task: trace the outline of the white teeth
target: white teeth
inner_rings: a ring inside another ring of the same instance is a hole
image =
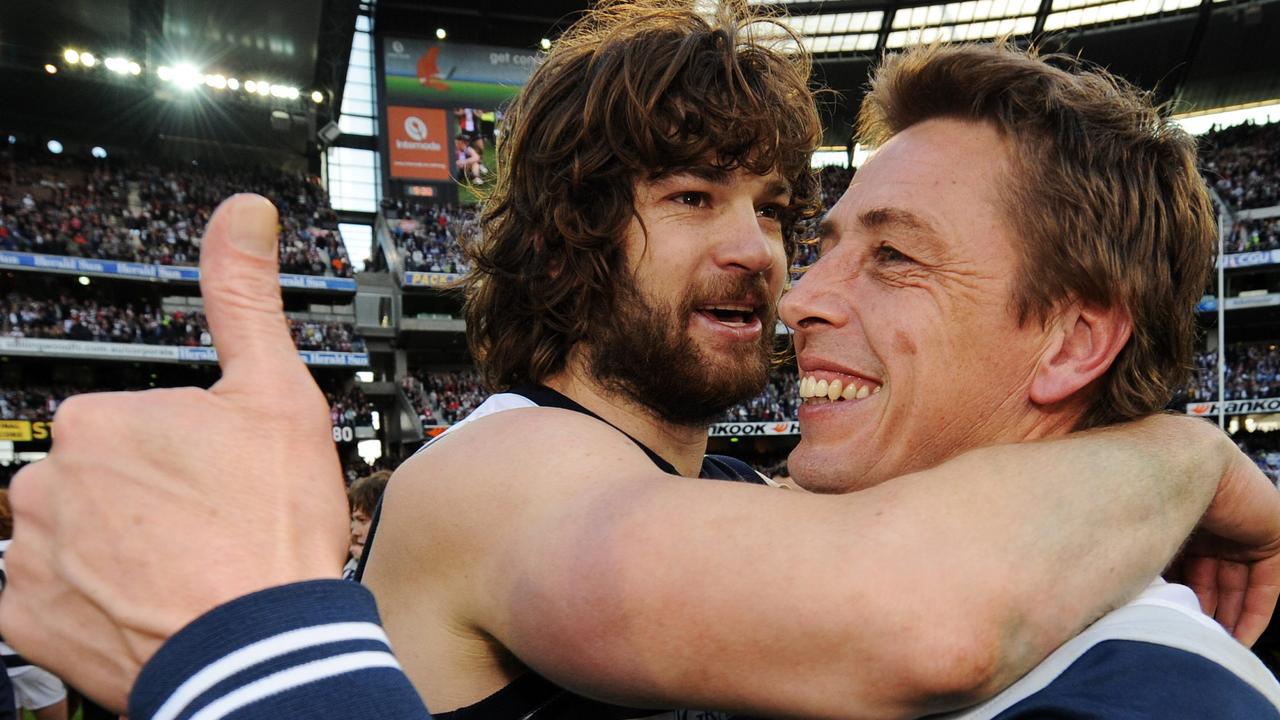
[[[881,392],[882,386],[878,385],[860,385],[852,380],[846,384],[840,379],[829,380],[816,378],[812,376],[803,376],[800,381],[798,387],[798,394],[801,399],[827,399],[831,401],[846,400],[860,400]]]

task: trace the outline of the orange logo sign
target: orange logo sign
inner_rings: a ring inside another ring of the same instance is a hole
[[[394,106],[389,106],[388,111],[388,142],[390,153],[390,173],[392,177],[434,180],[447,180],[451,179],[445,110]]]

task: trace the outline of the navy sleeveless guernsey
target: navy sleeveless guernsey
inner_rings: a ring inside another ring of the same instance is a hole
[[[730,714],[710,711],[641,709],[612,705],[575,694],[529,670],[501,689],[474,704],[446,712],[432,712],[436,720],[615,720],[647,718],[667,720],[718,720],[729,718]],[[504,407],[554,407],[578,412],[609,424],[597,415],[561,393],[542,385],[521,385],[503,394],[525,399]],[[701,469],[700,478],[767,484],[766,479],[744,462],[726,456],[706,455]],[[372,551],[381,511],[379,503],[369,529],[362,559],[354,577],[358,582],[363,576],[366,561]],[[661,471],[678,474],[670,463],[642,443],[628,436]]]

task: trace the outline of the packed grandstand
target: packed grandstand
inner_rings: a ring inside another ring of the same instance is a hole
[[[14,158],[0,184],[0,251],[120,261],[161,266],[189,266],[198,263],[200,231],[219,199],[236,190],[251,190],[270,197],[280,211],[280,273],[350,278],[354,271],[324,188],[311,176],[263,169],[161,166],[128,162],[59,162]],[[120,291],[119,282],[105,299],[63,275],[41,281],[25,277],[0,298],[0,337],[107,343],[210,347],[212,339],[200,309],[167,306],[163,294],[151,287]],[[387,234],[379,240],[378,257],[398,260],[384,272],[455,277],[469,270],[464,246],[482,239],[478,206],[389,200],[380,208]],[[404,407],[424,431],[455,424],[488,396],[477,372],[466,367],[433,367],[429,360],[407,365],[403,375],[393,378],[397,402],[380,407],[365,397],[351,377],[348,388],[331,393],[333,426],[374,426],[374,419]],[[1206,179],[1231,213],[1276,203],[1280,177],[1280,124],[1242,127],[1210,133],[1204,140],[1203,167]],[[1224,399],[1229,401],[1280,398],[1280,359],[1274,339],[1228,345]],[[728,410],[719,421],[743,428],[795,420],[799,400],[794,365],[776,367],[761,394]],[[365,354],[368,346],[352,321],[289,318],[298,350]],[[64,385],[56,387],[5,387],[0,412],[4,419],[50,420],[60,398],[90,389]],[[1228,254],[1263,252],[1280,248],[1280,216],[1242,218],[1233,223],[1224,248]],[[1177,401],[1200,403],[1217,401],[1217,351],[1201,350],[1190,382]],[[1272,477],[1280,479],[1280,445],[1269,432],[1242,432],[1240,442]],[[819,170],[824,204],[833,205],[853,177],[850,169],[832,166]],[[792,272],[795,279],[817,258],[817,244],[800,244]],[[368,464],[350,451],[343,456],[348,465]],[[1280,323],[1274,323],[1267,337],[1280,339]],[[395,465],[395,454],[378,459],[381,466]],[[757,465],[777,465],[766,452]],[[434,293],[406,286],[404,294]]]

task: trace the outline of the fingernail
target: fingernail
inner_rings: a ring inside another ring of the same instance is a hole
[[[269,258],[274,257],[277,249],[277,213],[271,202],[261,196],[248,194],[234,196],[226,202],[231,203],[228,227],[232,244],[240,250],[260,257]]]

